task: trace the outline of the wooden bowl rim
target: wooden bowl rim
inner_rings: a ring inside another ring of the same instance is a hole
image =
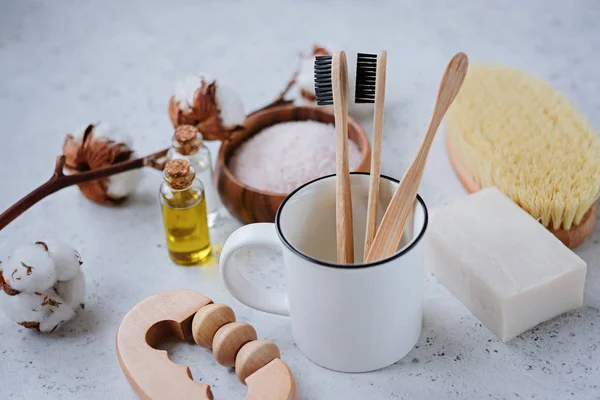
[[[218,158],[222,160],[220,167],[228,179],[245,190],[258,194],[284,199],[291,193],[282,193],[272,192],[255,188],[247,185],[237,179],[231,171],[228,166],[225,154],[225,146],[229,140],[223,142],[219,150]],[[334,114],[331,110],[321,107],[311,106],[283,105],[269,108],[262,110],[247,117],[246,121],[267,115],[275,111],[279,111],[289,109],[298,109],[313,110],[319,113],[324,113],[333,116]],[[364,138],[367,145],[365,149],[360,149],[361,153],[361,159],[358,165],[363,165],[370,158],[370,143],[365,129],[355,120],[350,116],[348,116],[348,124],[351,126]],[[248,130],[245,127],[243,130],[233,134],[238,135]],[[322,122],[317,120],[306,119],[311,121]],[[290,122],[295,120],[281,121],[284,122]],[[232,150],[236,150],[238,146]],[[256,131],[255,134],[261,131]]]

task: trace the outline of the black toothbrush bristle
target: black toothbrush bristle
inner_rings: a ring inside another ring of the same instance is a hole
[[[377,55],[375,54],[358,53],[357,56],[356,81],[355,90],[355,103],[375,103],[376,74],[377,62]]]
[[[332,55],[325,55],[323,56],[316,56],[314,64],[314,76],[316,101],[318,106],[333,105],[332,73]]]

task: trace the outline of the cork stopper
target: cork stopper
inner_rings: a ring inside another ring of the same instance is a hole
[[[196,127],[191,125],[179,125],[175,130],[173,137],[173,145],[179,154],[188,155],[195,153],[200,147],[202,143],[203,137],[198,131]]]
[[[195,177],[195,172],[187,160],[181,159],[178,159],[167,162],[164,172],[164,178],[168,185],[173,189],[178,190],[182,190],[190,187]]]

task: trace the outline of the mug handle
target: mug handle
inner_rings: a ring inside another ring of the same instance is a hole
[[[243,226],[230,235],[221,251],[219,266],[220,274],[225,287],[232,296],[242,303],[250,307],[265,312],[285,316],[289,315],[288,300],[286,292],[268,293],[259,289],[240,273],[238,269],[229,262],[233,255],[241,248],[252,246],[257,246],[281,249],[280,241],[275,231],[274,223],[255,223]]]

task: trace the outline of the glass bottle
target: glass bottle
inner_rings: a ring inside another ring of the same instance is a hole
[[[205,188],[205,192],[207,211],[207,215],[209,227],[213,227],[218,219],[221,204],[216,187],[211,155],[209,149],[203,144],[203,137],[196,127],[189,125],[180,125],[175,130],[172,140],[172,146],[169,150],[167,156],[167,160],[186,159],[195,170],[197,178],[202,182]]]
[[[164,181],[160,187],[160,196],[166,240],[170,258],[178,265],[193,265],[200,264],[207,259],[211,251],[210,237],[207,220],[206,200],[202,183],[196,178],[194,169],[187,160],[175,160],[167,162],[163,174]]]

